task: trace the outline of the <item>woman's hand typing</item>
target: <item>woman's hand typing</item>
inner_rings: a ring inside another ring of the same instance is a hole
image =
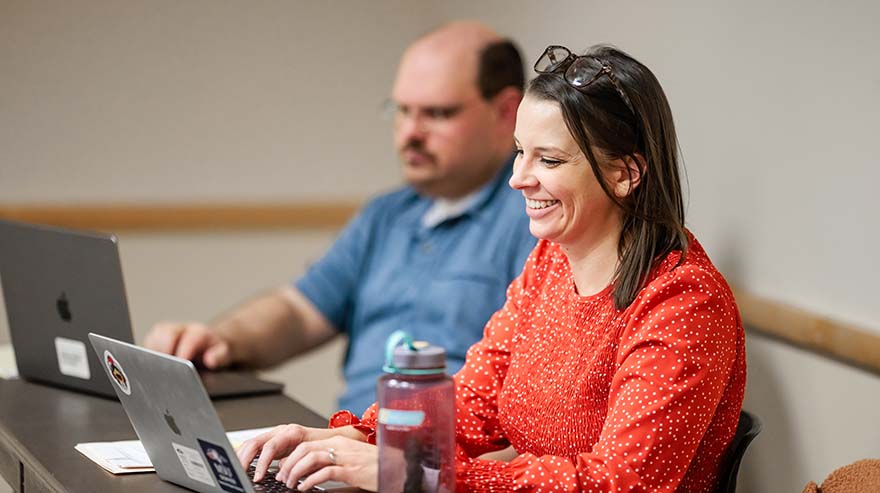
[[[277,426],[272,430],[247,441],[238,449],[237,455],[243,467],[247,468],[258,455],[253,481],[260,482],[274,459],[281,459],[276,479],[283,482],[290,488],[295,488],[299,479],[303,480],[299,490],[306,490],[328,480],[340,481],[367,490],[374,491],[378,490],[378,451],[376,446],[366,443],[362,434],[350,426],[332,429],[311,428],[295,424]]]

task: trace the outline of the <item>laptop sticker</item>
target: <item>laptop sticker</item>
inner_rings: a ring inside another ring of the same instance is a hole
[[[119,362],[108,350],[105,350],[104,355],[104,361],[113,379],[125,395],[131,395],[131,390],[130,383],[126,374]]]
[[[181,464],[188,477],[193,480],[215,487],[215,484],[212,479],[209,471],[198,451],[194,449],[172,442],[172,445]]]
[[[243,493],[245,490],[241,483],[229,458],[225,449],[222,447],[200,439],[197,440],[207,459],[214,476],[221,488],[225,491],[231,493]]]
[[[66,376],[87,380],[91,378],[88,362],[86,346],[82,341],[60,337],[56,337],[54,340],[59,369],[60,373]]]

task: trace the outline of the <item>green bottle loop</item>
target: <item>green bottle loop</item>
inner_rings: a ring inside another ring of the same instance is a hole
[[[386,341],[385,356],[385,364],[382,370],[388,373],[397,373],[398,369],[393,365],[393,357],[394,349],[403,343],[411,350],[415,350],[412,338],[408,333],[402,330],[397,330],[390,335]]]
[[[445,373],[445,368],[418,369],[402,368],[395,366],[393,360],[394,351],[398,346],[405,345],[410,351],[418,351],[411,336],[405,331],[401,330],[397,330],[390,335],[386,341],[385,356],[385,364],[382,370],[387,373],[410,375],[428,375]]]

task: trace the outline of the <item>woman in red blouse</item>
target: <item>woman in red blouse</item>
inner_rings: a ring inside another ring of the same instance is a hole
[[[517,117],[515,136],[518,155],[510,185],[523,192],[532,233],[540,240],[520,275],[508,288],[506,303],[487,324],[483,339],[469,350],[465,366],[456,375],[458,491],[601,492],[712,492],[717,485],[720,463],[736,428],[745,388],[745,349],[742,325],[731,290],[695,238],[685,228],[676,138],[668,100],[654,75],[643,65],[618,49],[598,45],[579,57],[562,47],[549,46],[534,67],[539,74],[528,86]],[[305,486],[333,478],[367,489],[376,490],[375,405],[360,419],[346,412],[336,413],[326,431],[289,425],[246,443],[238,455],[247,464],[262,449],[258,471],[264,470],[271,458],[285,455],[278,478],[291,482],[311,472]],[[510,462],[481,459],[482,454],[511,447],[519,454]]]

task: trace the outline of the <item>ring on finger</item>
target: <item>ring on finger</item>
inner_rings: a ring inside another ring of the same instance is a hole
[[[335,449],[331,447],[327,449],[330,464],[333,465],[337,465],[337,463]]]

